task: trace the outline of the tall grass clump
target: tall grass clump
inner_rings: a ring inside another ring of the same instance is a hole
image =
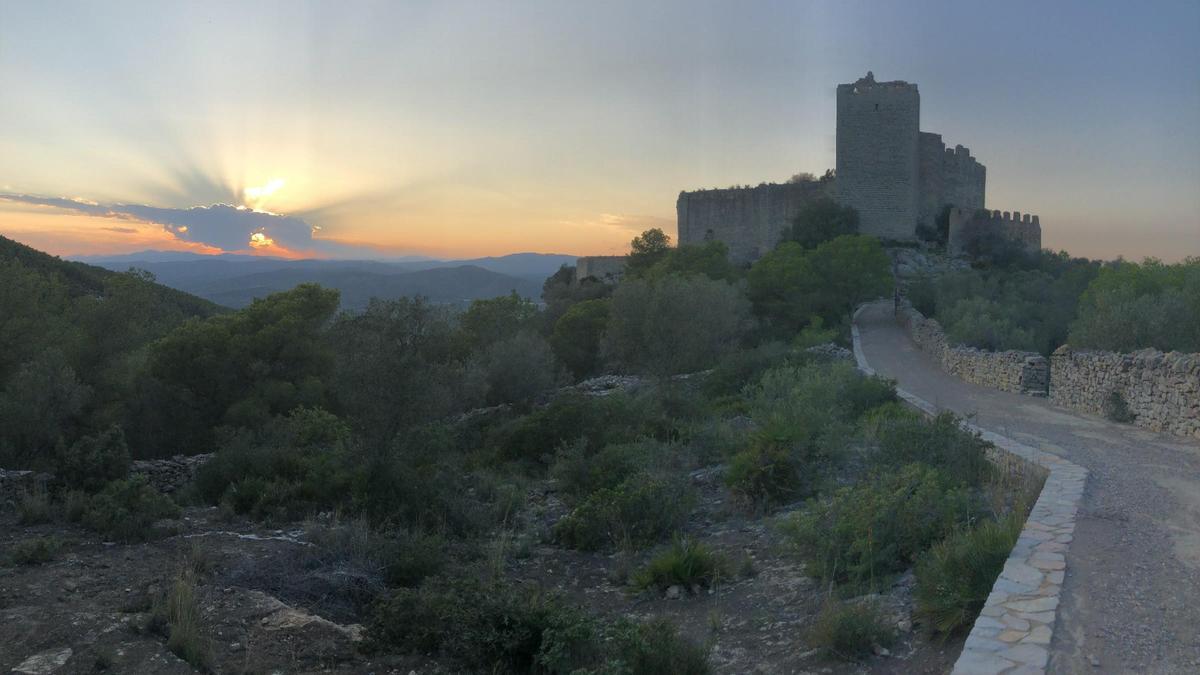
[[[633,586],[639,590],[656,589],[662,591],[675,584],[689,590],[694,586],[709,588],[728,575],[729,565],[727,560],[719,554],[713,552],[702,543],[688,537],[678,535],[669,548],[652,558],[646,566],[635,572],[632,578]]]
[[[1022,529],[1024,513],[1014,513],[998,521],[988,521],[971,530],[961,531],[936,544],[919,558],[915,570],[916,582],[915,595],[917,613],[938,633],[945,636],[971,626],[982,608]]]
[[[808,643],[827,656],[849,661],[854,661],[871,654],[876,646],[889,647],[895,642],[895,632],[876,605],[868,602],[840,603],[830,598],[823,606],[808,634]]]
[[[201,617],[196,595],[196,578],[190,570],[184,570],[177,577],[173,584],[155,608],[155,620],[166,633],[168,649],[193,667],[202,672],[211,672],[212,654],[209,642],[201,633]]]

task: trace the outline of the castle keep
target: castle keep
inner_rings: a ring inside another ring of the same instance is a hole
[[[733,261],[750,263],[777,245],[802,205],[824,194],[859,211],[860,232],[891,240],[915,241],[919,227],[933,229],[940,214],[952,210],[951,252],[962,252],[967,236],[979,236],[995,225],[993,232],[1034,249],[1040,248],[1040,225],[1036,217],[985,212],[986,169],[962,144],[948,149],[939,134],[920,131],[920,98],[917,85],[903,81],[877,82],[869,71],[864,79],[837,86],[836,176],[833,180],[804,181],[739,188],[680,192],[677,204],[678,241],[681,246],[715,240],[727,243]]]

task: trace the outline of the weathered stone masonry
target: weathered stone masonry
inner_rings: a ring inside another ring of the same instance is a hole
[[[1055,404],[1093,414],[1103,414],[1105,402],[1113,392],[1119,393],[1134,416],[1134,424],[1155,431],[1200,439],[1200,354],[1166,353],[1151,349],[1125,354],[1101,351],[1075,350],[1063,345],[1051,357],[1050,399]]]
[[[1015,351],[993,352],[962,346],[950,346],[938,321],[926,318],[904,300],[897,311],[896,318],[919,348],[935,357],[945,371],[971,383],[1012,392],[1049,397],[1055,405],[1103,416],[1107,400],[1113,392],[1119,393],[1134,416],[1133,424],[1155,431],[1200,439],[1200,354],[1166,353],[1150,349],[1127,354],[1060,347],[1049,360],[1037,353]]]
[[[748,262],[757,259],[776,246],[804,203],[819,195],[829,195],[829,183],[813,181],[781,184],[762,184],[756,187],[707,190],[681,193],[677,201],[678,236],[680,244],[697,244],[712,240],[724,242],[729,247],[731,261]]]
[[[905,328],[918,347],[938,360],[945,371],[971,383],[1010,392],[1041,396],[1046,396],[1050,376],[1049,363],[1045,357],[1037,353],[1016,351],[991,352],[970,347],[949,345],[940,323],[935,320],[927,318],[904,300],[896,315],[897,321]]]

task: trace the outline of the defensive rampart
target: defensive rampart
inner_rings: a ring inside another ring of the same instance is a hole
[[[753,262],[776,246],[803,205],[818,196],[828,194],[832,181],[802,181],[782,184],[765,183],[752,187],[689,191],[681,192],[677,201],[678,240],[681,245],[701,244],[713,240],[720,241],[728,245],[730,259],[737,263]]]
[[[968,252],[972,241],[991,236],[997,236],[1010,241],[1018,243],[1028,250],[1036,251],[1041,249],[1041,229],[1039,217],[1035,215],[976,209],[951,208],[949,222],[948,252],[954,255],[960,255]]]
[[[618,281],[623,274],[627,260],[627,256],[588,256],[578,258],[576,262],[575,280],[578,281],[589,277],[593,277],[601,281],[612,283]]]

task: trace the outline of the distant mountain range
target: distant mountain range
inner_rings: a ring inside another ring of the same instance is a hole
[[[126,255],[77,257],[73,259],[116,271],[125,271],[132,267],[150,271],[161,284],[193,294],[224,306],[236,308],[247,305],[255,298],[290,289],[300,283],[313,282],[342,291],[342,308],[354,310],[363,309],[371,297],[390,298],[420,295],[439,303],[464,304],[472,300],[506,294],[513,291],[532,300],[539,297],[543,281],[562,266],[575,264],[576,256],[553,254],[524,253],[464,260],[440,260],[412,257],[387,261],[310,259],[299,260],[231,254],[212,256],[170,251],[145,251]]]

